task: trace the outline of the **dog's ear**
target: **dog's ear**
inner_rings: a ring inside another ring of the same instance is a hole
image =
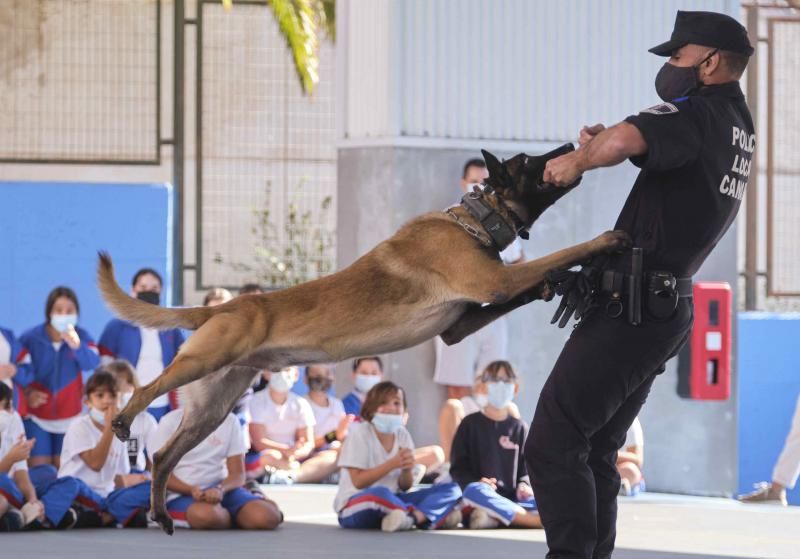
[[[507,187],[506,181],[510,178],[507,171],[504,166],[494,155],[487,151],[482,149],[481,151],[489,173],[489,177],[493,182],[495,186],[500,186]]]

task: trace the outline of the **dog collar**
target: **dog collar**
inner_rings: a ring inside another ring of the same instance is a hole
[[[464,195],[461,200],[461,205],[479,222],[499,252],[502,251],[512,243],[518,234],[522,232],[527,236],[524,226],[517,228],[511,225],[503,215],[486,202],[484,193],[477,190]],[[513,219],[518,220],[515,215]]]

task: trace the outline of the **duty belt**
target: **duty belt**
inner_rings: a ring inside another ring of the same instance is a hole
[[[692,297],[693,290],[691,277],[677,278],[670,272],[658,271],[641,272],[641,249],[633,249],[631,272],[627,274],[612,269],[604,270],[600,279],[599,291],[609,296],[605,308],[608,317],[616,318],[622,315],[623,309],[627,307],[627,318],[629,323],[636,326],[642,323],[642,310],[646,309],[649,315],[657,319],[668,319],[674,312],[680,298]],[[623,304],[623,292],[625,295]]]

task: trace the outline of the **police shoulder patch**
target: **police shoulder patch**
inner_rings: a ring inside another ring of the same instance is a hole
[[[651,107],[643,110],[642,109],[641,113],[647,113],[657,115],[662,115],[676,113],[680,110],[672,103],[666,102]]]

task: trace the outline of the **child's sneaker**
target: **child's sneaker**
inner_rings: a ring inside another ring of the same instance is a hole
[[[77,524],[79,515],[78,511],[74,508],[70,507],[64,515],[61,520],[56,527],[56,529],[61,530],[67,530],[73,528]]]
[[[294,471],[290,470],[282,470],[276,469],[268,472],[265,482],[266,484],[275,485],[290,485],[294,484],[296,475]]]
[[[496,519],[491,517],[485,510],[478,508],[474,508],[470,515],[469,522],[469,529],[494,529],[500,527],[500,522]]]
[[[414,518],[404,510],[397,509],[392,511],[382,518],[381,530],[385,532],[389,532],[406,531],[411,530],[414,526]]]
[[[20,511],[14,508],[10,508],[0,519],[0,532],[13,532],[20,531],[24,526],[24,516]]]
[[[463,519],[461,511],[459,509],[455,509],[447,515],[442,523],[438,528],[444,530],[453,529],[457,528]]]

